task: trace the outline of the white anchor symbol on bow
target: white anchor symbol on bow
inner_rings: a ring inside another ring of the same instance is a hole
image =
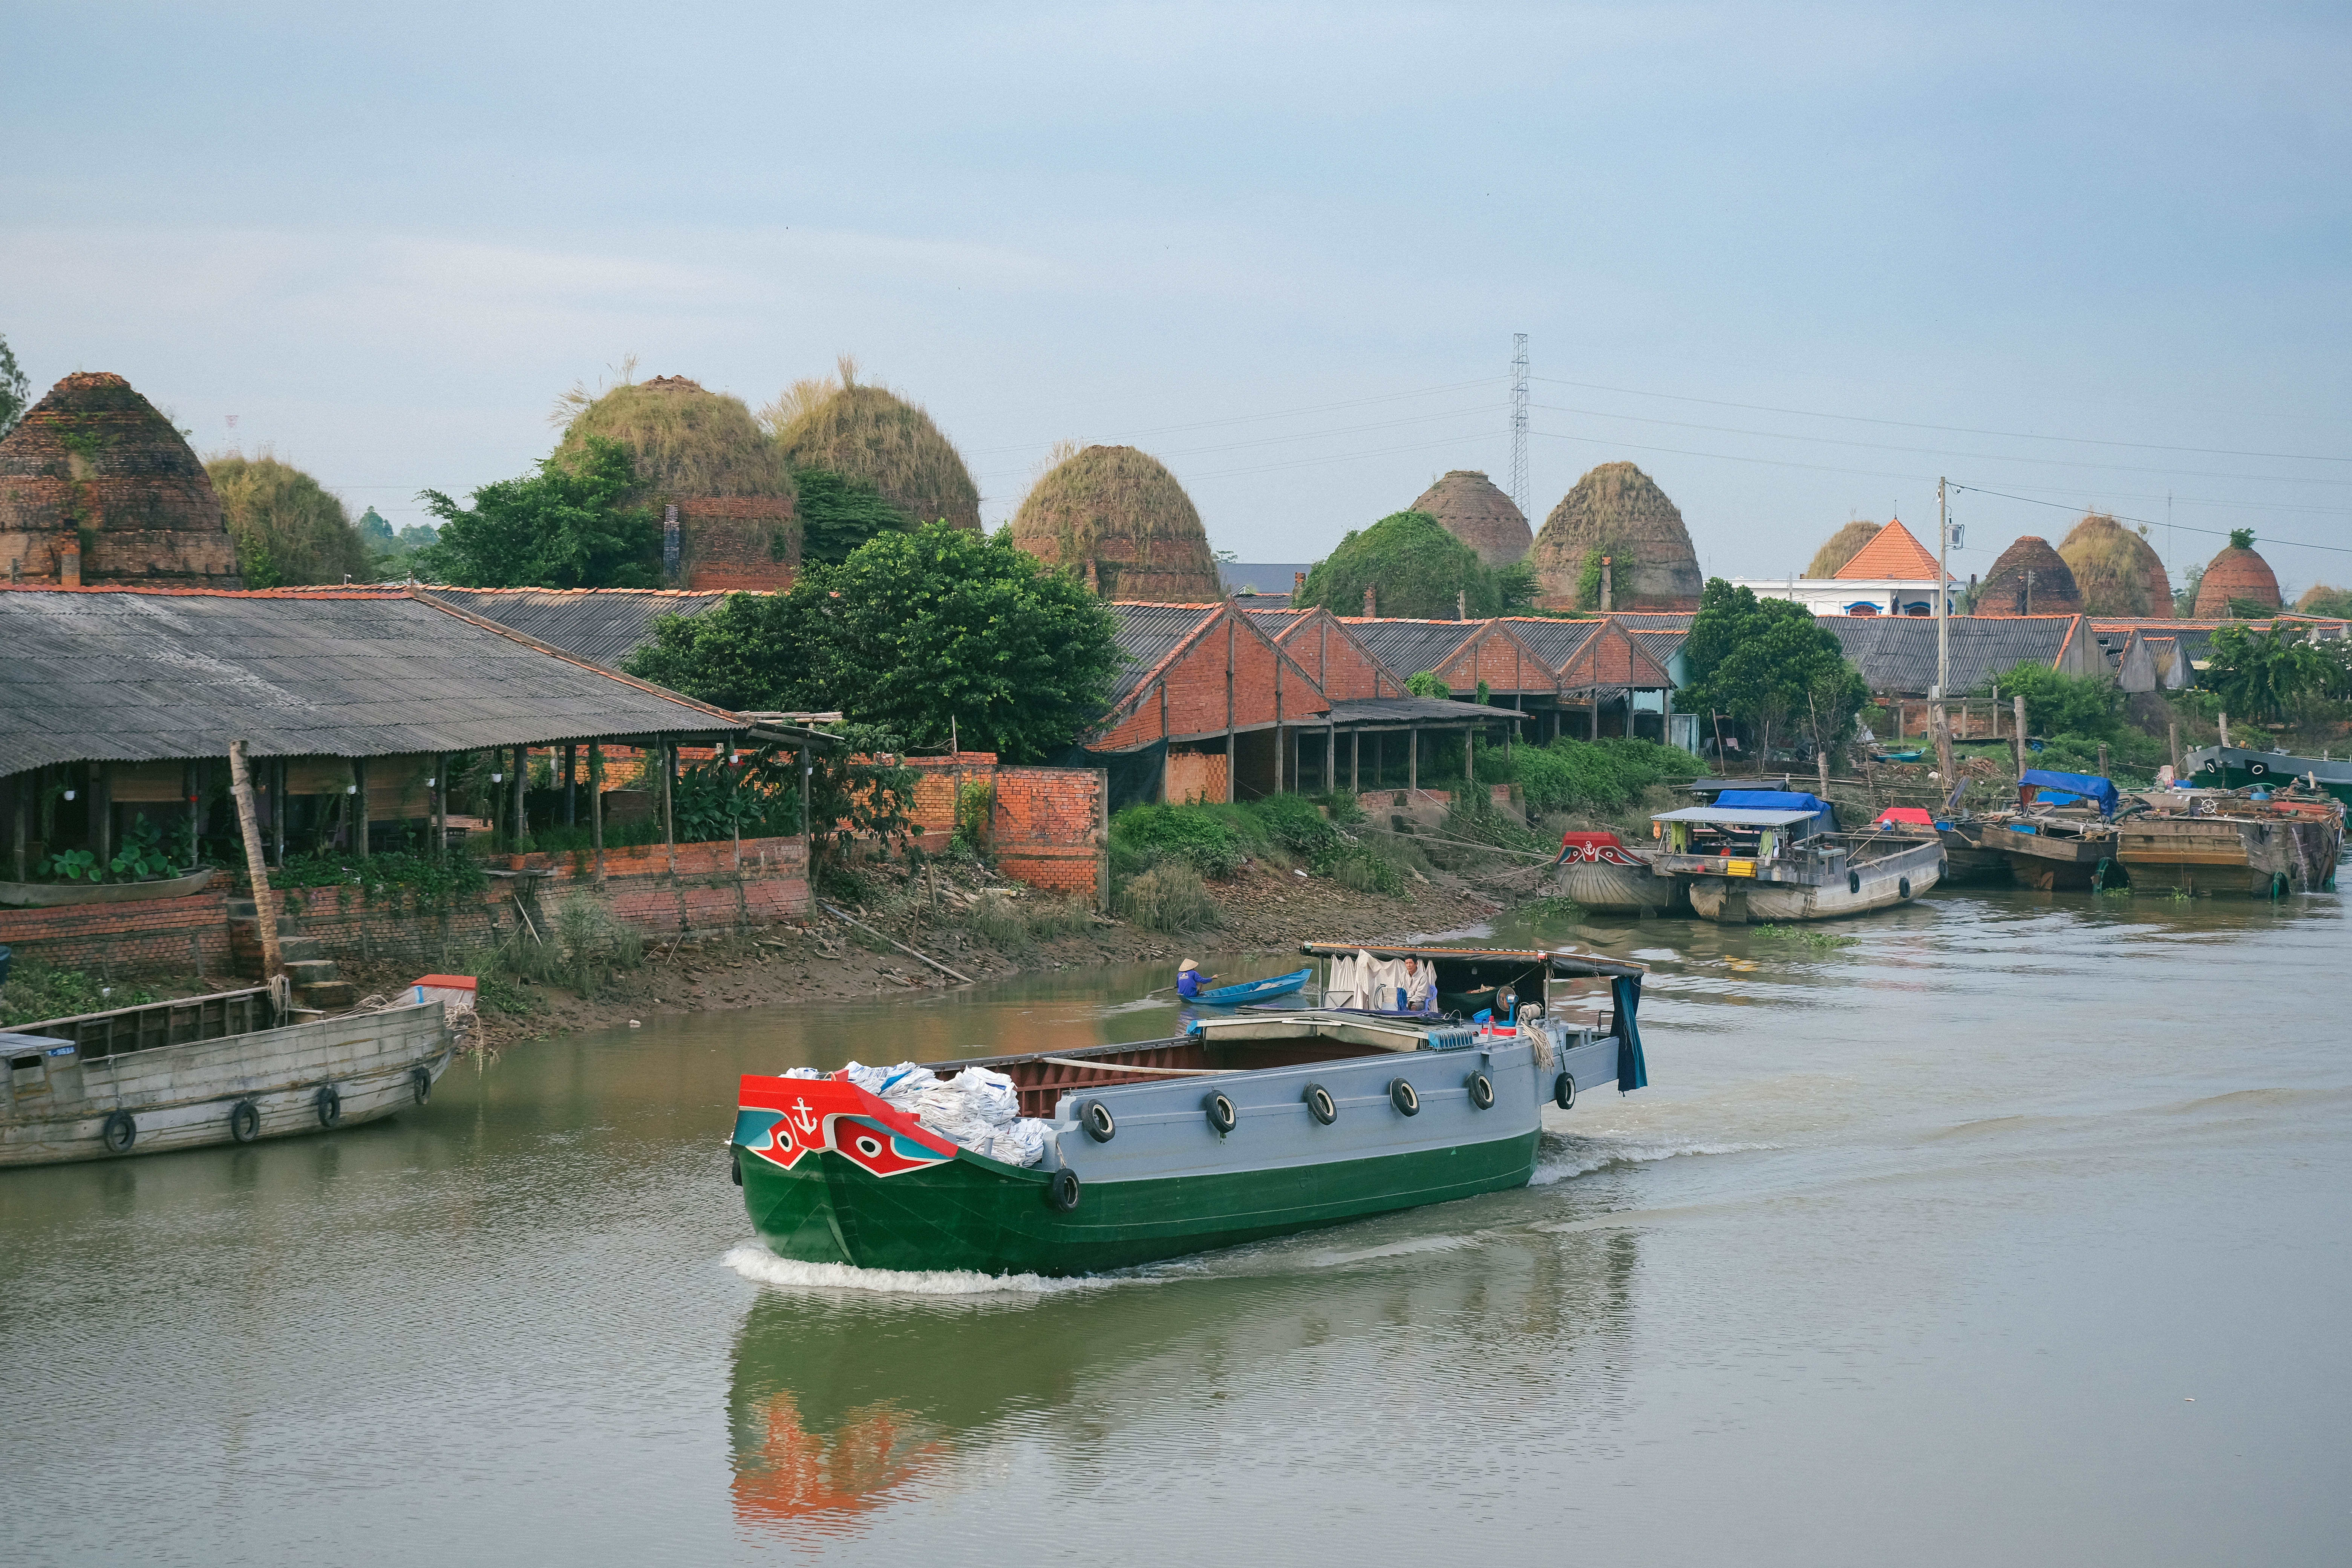
[[[811,1114],[804,1099],[796,1100],[794,1108],[800,1114],[796,1116],[787,1116],[786,1121],[797,1128],[803,1136],[816,1130],[820,1123],[818,1119]]]

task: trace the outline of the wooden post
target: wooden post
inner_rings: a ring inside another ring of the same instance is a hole
[[[39,771],[19,773],[10,785],[13,797],[13,852],[14,879],[21,883],[28,879],[27,856],[29,795],[37,789]]]
[[[1948,712],[1939,702],[1933,710],[1936,745],[1940,780],[1948,799],[1958,784]]]
[[[1232,618],[1235,612],[1228,605],[1226,612],[1228,622],[1228,647],[1226,652],[1225,684],[1226,709],[1225,746],[1227,765],[1225,803],[1232,804],[1237,800],[1235,710],[1235,662],[1237,628]]]
[[[2177,719],[2168,723],[2170,759],[2176,784],[2180,782],[2182,757],[2179,737],[2179,728]]]
[[[591,741],[588,749],[588,767],[591,799],[592,839],[594,857],[596,884],[601,890],[605,879],[604,847],[602,797],[603,767],[600,742]]]
[[[1360,745],[1361,729],[1351,729],[1350,766],[1350,794],[1360,795]]]
[[[184,769],[184,786],[187,796],[189,826],[191,831],[190,854],[186,869],[193,874],[201,859],[201,830],[200,809],[202,760],[196,759],[189,762]]]
[[[2221,710],[2218,716],[2219,742],[2221,747],[2226,749],[2230,744],[2227,710]]]
[[[740,873],[741,864],[740,816],[730,809],[730,818],[732,861],[732,868]],[[730,789],[740,787],[740,775],[734,771],[740,766],[734,741],[730,738],[728,743],[728,753],[730,768]],[[672,869],[675,873],[674,847],[672,853]],[[903,756],[898,760],[903,764]]]
[[[1601,700],[1599,691],[1596,688],[1591,695],[1591,708],[1589,739],[1596,742],[1601,737]]]
[[[91,764],[91,781],[87,816],[91,826],[92,846],[95,851],[99,874],[102,879],[109,871],[111,857],[111,764],[100,763]]]
[[[354,790],[351,798],[357,803],[352,817],[353,826],[352,846],[357,856],[363,858],[370,857],[367,759],[361,757],[353,760]]]
[[[2014,731],[2013,741],[2018,781],[2021,784],[2027,768],[2027,714],[2026,699],[2021,693],[2013,698]]]
[[[436,858],[446,855],[447,837],[446,816],[448,754],[436,753],[434,760],[433,793],[431,805],[433,823],[433,848]]]
[[[2098,747],[2098,764],[2100,775],[2105,776],[2109,775],[2109,755],[2107,743],[2102,742]]]
[[[1327,794],[1336,794],[1336,726],[1329,723],[1327,719],[1326,733],[1327,737],[1325,765],[1322,777],[1323,788]]]
[[[661,805],[668,873],[674,880],[677,873],[673,782],[676,755],[674,747],[667,736],[657,740],[662,758],[662,779]]]
[[[813,771],[809,748],[803,746],[796,750],[801,771],[801,833],[804,842],[804,870],[814,877],[807,858],[813,841],[813,829],[810,818],[811,781]],[[961,771],[958,775],[957,798],[961,799]]]
[[[284,972],[278,924],[278,902],[266,864],[244,742],[236,739],[228,744],[232,791],[237,812],[263,952],[264,979],[272,981]]]
[[[1474,789],[1475,784],[1474,749],[1476,731],[1475,727],[1466,727],[1464,732],[1465,743],[1465,790]]]
[[[1408,792],[1417,792],[1418,736],[1419,729],[1418,724],[1409,727],[1408,774]]]
[[[565,826],[575,827],[577,824],[576,803],[576,742],[567,742],[563,749]]]

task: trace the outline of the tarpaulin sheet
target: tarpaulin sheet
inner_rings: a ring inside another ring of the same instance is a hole
[[[2112,816],[2117,805],[2118,795],[2113,782],[2106,777],[2044,770],[2027,770],[2021,780],[2021,785],[2065,793],[2093,800],[2097,804],[2103,816]]]

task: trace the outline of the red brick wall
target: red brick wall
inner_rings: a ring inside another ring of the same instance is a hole
[[[135,902],[0,910],[0,942],[18,955],[58,967],[90,970],[109,978],[118,974],[165,971],[228,974],[231,969],[225,879],[216,879],[213,889],[180,898]]]
[[[1332,700],[1351,700],[1402,694],[1399,683],[1383,678],[1378,666],[1327,611],[1319,610],[1289,627],[1280,644],[1317,681],[1325,697]]]
[[[1455,692],[1475,693],[1479,679],[1486,679],[1491,691],[1557,691],[1557,685],[1550,671],[1516,639],[1492,624],[1437,671]]]
[[[920,772],[909,816],[916,827],[912,841],[928,854],[942,853],[953,836],[955,803],[958,788],[964,782],[988,783],[993,778],[997,761],[996,753],[975,752],[932,757],[908,757],[905,764]]]
[[[1009,877],[1102,908],[1108,898],[1107,816],[1108,775],[1103,770],[999,766],[995,773],[995,806],[992,826],[992,847],[1000,872]]]
[[[1148,687],[1133,714],[1090,744],[1103,750],[1130,750],[1169,735],[1197,735],[1223,731],[1228,725],[1227,672],[1229,658],[1233,673],[1230,724],[1238,727],[1269,724],[1276,720],[1276,668],[1280,666],[1281,717],[1285,722],[1303,722],[1328,710],[1328,704],[1307,672],[1238,614],[1227,608],[1164,673],[1166,729],[1162,730],[1160,693]]]
[[[677,501],[681,531],[682,586],[696,590],[788,591],[793,584],[801,552],[801,536],[791,500],[781,497],[688,497]]]

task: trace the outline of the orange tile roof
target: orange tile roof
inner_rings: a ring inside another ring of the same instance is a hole
[[[1846,563],[1834,575],[1836,579],[1852,580],[1936,581],[1938,573],[1935,559],[1898,520],[1892,521]]]

